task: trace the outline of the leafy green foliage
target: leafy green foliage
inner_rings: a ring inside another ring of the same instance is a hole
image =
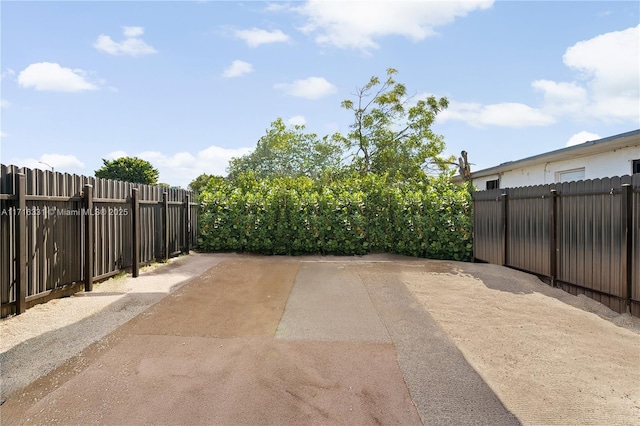
[[[136,157],[122,157],[112,160],[103,159],[103,166],[94,172],[96,177],[143,184],[156,185],[158,182],[159,173],[150,162]]]
[[[397,181],[412,177],[420,177],[424,175],[424,167],[428,160],[440,164],[444,164],[440,157],[445,147],[443,137],[435,134],[431,129],[438,113],[448,107],[448,100],[444,98],[437,99],[433,96],[413,102],[404,85],[395,81],[394,76],[398,73],[394,68],[388,68],[386,80],[382,81],[377,77],[372,77],[366,85],[356,90],[356,100],[344,100],[340,106],[354,113],[354,123],[350,126],[351,130],[346,137],[336,137],[353,155],[352,167],[362,174],[372,173],[381,175],[387,173],[391,179]]]
[[[272,125],[258,142],[256,148],[252,153],[231,160],[228,169],[230,179],[237,179],[242,173],[253,172],[258,179],[306,176],[312,178],[319,178],[323,173],[340,168],[340,146],[330,137],[326,136],[321,140],[315,133],[304,133],[305,126],[300,124],[288,128],[280,117],[270,124]]]
[[[300,254],[311,253],[353,255],[380,252],[441,259],[469,260],[472,255],[470,185],[458,186],[450,183],[449,159],[440,158],[445,146],[443,138],[430,130],[438,114],[448,106],[448,99],[431,97],[414,101],[408,96],[405,86],[395,81],[396,70],[388,68],[386,81],[373,76],[365,86],[357,90],[356,100],[343,100],[342,107],[354,113],[354,121],[347,136],[336,134],[319,139],[316,134],[305,133],[305,126],[287,127],[281,118],[273,122],[252,153],[232,160],[228,168],[229,176],[225,179],[201,175],[189,186],[200,193],[201,211],[201,228],[200,248],[209,251],[244,251],[267,254]],[[427,176],[423,168],[431,163],[441,172],[438,178]],[[346,153],[352,158],[350,164],[342,158]]]
[[[385,252],[440,259],[467,260],[471,258],[471,202],[469,187],[451,184],[448,179],[427,177],[391,184],[386,176],[369,175],[364,177],[358,176],[323,184],[305,177],[293,178],[257,179],[249,174],[243,174],[241,181],[236,183],[226,182],[208,186],[201,194],[201,228],[200,248],[209,251],[244,251],[268,254],[297,254],[314,253],[352,255],[376,252]]]
[[[198,194],[204,190],[208,185],[214,185],[219,184],[224,181],[224,178],[219,176],[207,174],[203,173],[190,182],[188,189],[192,191],[196,194]]]

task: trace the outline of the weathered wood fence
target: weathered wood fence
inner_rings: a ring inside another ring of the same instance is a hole
[[[621,313],[627,311],[636,316],[640,316],[640,173],[635,175],[528,187],[489,190],[474,193],[474,259],[481,261],[506,266],[536,274],[551,284],[573,294],[583,294],[600,302]]]
[[[94,281],[105,279],[129,269],[134,277],[138,276],[140,267],[157,260],[165,260],[180,253],[187,253],[196,242],[198,209],[190,191],[138,184],[1,165],[0,174],[0,317],[23,313],[27,308],[54,298],[67,296],[81,290],[91,291]]]

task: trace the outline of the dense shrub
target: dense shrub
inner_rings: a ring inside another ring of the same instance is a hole
[[[432,178],[422,181],[412,181],[391,184],[382,176],[370,175],[362,178],[356,177],[322,185],[307,178],[258,180],[247,175],[234,184],[227,182],[210,185],[201,194],[200,248],[207,251],[243,251],[268,254],[340,254],[349,255],[382,252],[440,259],[467,260],[471,258],[471,200],[468,187],[455,185],[444,178]]]

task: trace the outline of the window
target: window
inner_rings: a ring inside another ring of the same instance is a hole
[[[499,188],[499,179],[494,179],[496,180],[490,180],[486,181],[486,190],[497,189]]]
[[[560,171],[556,173],[556,182],[560,183],[561,182],[567,182],[581,180],[585,180],[585,168],[578,169],[574,169],[570,170]]]
[[[637,159],[632,161],[632,174],[640,173],[640,159]]]

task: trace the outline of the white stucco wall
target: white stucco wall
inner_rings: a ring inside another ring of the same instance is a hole
[[[478,178],[474,178],[472,184],[479,190],[485,190],[486,188],[486,182],[492,180],[498,179],[501,177],[497,174],[494,175],[486,176]],[[499,187],[503,188],[502,184],[500,184],[501,186]]]
[[[591,179],[627,175],[632,174],[632,161],[640,159],[640,144],[638,146],[623,148],[609,152],[594,155],[578,157],[554,162],[542,163],[503,172],[499,174],[474,178],[472,183],[480,190],[485,190],[487,180],[500,179],[500,188],[537,185],[557,182],[558,172],[583,168],[585,172],[585,179]]]

